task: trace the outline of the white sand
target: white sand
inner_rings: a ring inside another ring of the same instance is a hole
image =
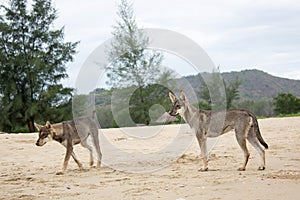
[[[162,167],[170,162],[169,157],[175,156],[171,153],[178,150],[173,146],[166,150],[163,148],[175,138],[179,125],[173,125],[162,127],[148,127],[148,129],[158,129],[157,135],[149,135],[144,140],[132,138],[122,133],[121,129],[111,129],[103,130],[104,136],[115,145],[115,149],[120,149],[128,155],[138,155],[139,160],[143,154],[147,156],[153,153],[154,157],[136,162],[136,157],[124,156],[112,148],[110,152],[106,145],[102,143],[103,159],[103,165],[101,169],[89,168],[89,151],[79,145],[74,147],[78,157],[83,163],[86,170],[80,171],[71,157],[66,173],[62,176],[55,173],[61,170],[65,151],[64,147],[56,142],[50,142],[41,148],[34,145],[38,134],[0,134],[0,199],[118,199],[161,199],[188,200],[209,199],[213,200],[222,199],[299,199],[300,193],[300,116],[291,118],[274,118],[258,120],[264,140],[269,144],[269,148],[266,152],[267,167],[265,171],[257,171],[260,161],[259,155],[253,147],[248,145],[251,155],[246,172],[240,172],[236,170],[243,163],[243,154],[238,145],[232,132],[220,137],[216,145],[211,152],[209,166],[211,171],[205,172],[196,171],[201,165],[199,157],[200,150],[194,136],[192,144],[185,153],[166,167],[151,173],[143,173],[145,171]],[[189,128],[184,126],[175,142],[185,144],[192,132]],[[106,165],[109,163],[118,169],[136,170],[141,173],[133,173],[116,170]],[[131,131],[139,133],[146,132],[147,127],[138,127]]]

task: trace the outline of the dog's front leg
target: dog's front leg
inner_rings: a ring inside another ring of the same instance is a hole
[[[62,171],[56,173],[56,175],[60,175],[64,174],[64,173],[67,168],[68,162],[70,158],[70,157],[72,154],[73,149],[72,145],[67,144],[70,142],[66,142],[66,144],[62,144],[66,147],[66,154],[64,159]]]
[[[200,171],[206,171],[208,170],[208,166],[207,153],[206,154],[207,150],[206,143],[206,138],[202,132],[197,132],[196,135],[200,148],[201,152],[201,156],[203,163],[202,169],[201,167],[199,170]]]
[[[67,141],[66,148],[66,153],[63,165],[62,173],[64,173],[67,168],[68,163],[71,155],[72,155],[73,149],[72,142],[67,140],[66,143]]]

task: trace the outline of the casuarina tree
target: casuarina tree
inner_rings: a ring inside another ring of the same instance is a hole
[[[122,0],[118,6],[118,10],[117,14],[119,18],[112,32],[114,39],[109,48],[107,53],[110,63],[110,64],[107,68],[107,75],[109,79],[109,84],[116,88],[127,87],[133,86],[137,88],[137,92],[135,92],[132,98],[136,98],[137,100],[135,106],[139,107],[142,114],[141,118],[145,124],[149,124],[148,112],[146,106],[146,96],[148,95],[145,88],[150,84],[154,84],[164,73],[160,68],[163,57],[161,53],[154,51],[146,50],[149,43],[149,39],[143,30],[138,27],[134,14],[132,4],[126,0]]]
[[[67,77],[66,68],[66,64],[73,60],[73,56],[76,52],[76,47],[79,42],[64,42],[64,28],[55,29],[54,22],[57,18],[57,11],[53,6],[51,0],[34,0],[30,1],[24,0],[9,0],[7,5],[1,5],[0,14],[0,85],[1,113],[0,128],[5,131],[12,131],[15,126],[21,126],[27,124],[30,132],[34,131],[33,123],[36,117],[45,116],[45,112],[51,108],[56,108],[70,100],[72,89],[63,87],[61,80]]]

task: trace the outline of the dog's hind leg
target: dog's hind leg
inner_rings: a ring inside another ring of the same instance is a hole
[[[259,143],[259,142],[256,136],[255,129],[252,127],[249,132],[249,133],[247,137],[247,139],[252,146],[257,150],[261,158],[262,162],[258,169],[259,170],[264,170],[265,168],[265,152],[264,150]]]
[[[102,154],[101,152],[99,140],[98,129],[95,129],[91,135],[92,135],[94,144],[96,149],[97,155],[97,168],[100,168],[101,166]]]
[[[71,154],[74,160],[77,164],[79,166],[80,170],[83,170],[83,167],[81,163],[77,158],[74,152],[73,150]]]
[[[203,163],[202,169],[201,167],[199,170],[200,171],[207,171],[208,169],[207,152],[206,154],[207,149],[206,144],[206,139],[204,135],[203,136],[202,132],[197,132],[196,135],[200,148],[201,152],[201,156]]]
[[[92,146],[89,144],[88,145],[87,138],[89,137],[85,138],[85,139],[81,141],[82,146],[88,149],[90,153],[90,163],[89,163],[91,167],[92,167],[94,163],[93,154]]]
[[[247,148],[245,135],[243,130],[241,133],[239,130],[236,130],[236,137],[237,141],[244,153],[244,159],[245,159],[243,164],[242,167],[238,168],[239,171],[245,171],[247,163],[248,163],[248,160],[250,156],[250,154]]]

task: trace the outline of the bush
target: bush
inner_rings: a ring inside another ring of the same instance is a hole
[[[275,109],[276,114],[292,114],[299,113],[300,111],[300,99],[299,99],[295,96],[289,93],[279,93],[274,99],[274,103]]]

